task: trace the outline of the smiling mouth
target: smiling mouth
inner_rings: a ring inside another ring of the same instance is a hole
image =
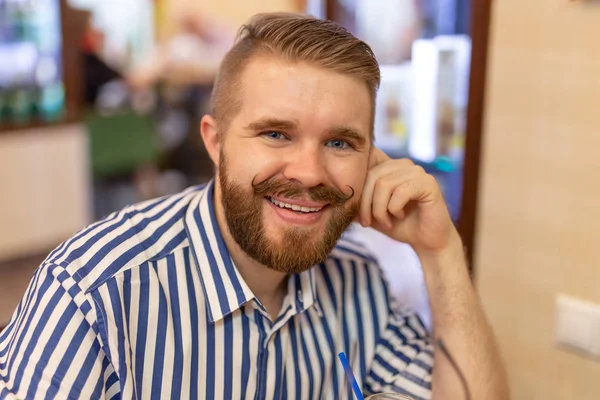
[[[276,206],[280,208],[289,210],[294,211],[299,214],[307,214],[316,213],[321,211],[327,207],[328,205],[323,206],[314,208],[315,207],[309,207],[301,206],[283,202],[270,197],[266,197],[266,199]]]

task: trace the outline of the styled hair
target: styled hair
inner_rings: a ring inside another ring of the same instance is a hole
[[[378,63],[370,46],[357,38],[346,29],[336,23],[301,14],[279,12],[258,14],[240,28],[233,46],[225,56],[220,67],[213,90],[211,101],[212,115],[224,130],[242,106],[239,94],[241,89],[241,77],[245,67],[253,56],[261,55],[274,56],[291,63],[304,62],[312,65],[341,73],[362,80],[365,84],[371,99],[371,138],[374,121],[376,95],[380,82],[380,71]]]

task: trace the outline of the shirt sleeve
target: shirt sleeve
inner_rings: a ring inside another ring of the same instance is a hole
[[[35,273],[26,292],[7,327],[0,334],[0,399],[47,399],[58,398],[62,399],[89,398],[97,399],[105,397],[110,384],[116,382],[116,375],[99,342],[94,307],[89,299],[66,269],[52,264],[42,264]]]
[[[431,381],[434,361],[432,340],[420,319],[417,315],[405,310],[401,311],[392,298],[388,295],[388,311],[387,322],[376,344],[374,357],[364,383],[364,391],[368,394],[391,392],[406,394],[417,399],[431,399]]]

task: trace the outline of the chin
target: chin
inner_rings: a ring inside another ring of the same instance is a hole
[[[296,239],[302,242],[298,244],[304,244],[308,242],[315,242],[321,239],[323,229],[316,226],[299,226],[271,221],[264,221],[264,224],[266,236],[271,244],[280,246],[289,245],[285,240],[286,237],[289,238],[290,234],[296,237]]]

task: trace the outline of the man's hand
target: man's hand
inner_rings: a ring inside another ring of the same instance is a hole
[[[418,254],[434,254],[442,252],[448,248],[454,238],[458,238],[458,234],[452,222],[440,189],[435,179],[421,168],[408,159],[391,159],[377,148],[373,148],[370,158],[370,167],[361,199],[359,222],[364,226],[372,227],[396,240],[410,244]]]
[[[392,160],[375,147],[371,152],[370,167],[361,199],[359,221],[364,226],[371,226],[392,238],[410,244],[417,253],[421,262],[428,290],[433,319],[435,336],[443,339],[466,378],[473,399],[502,400],[508,399],[508,386],[505,372],[491,331],[474,291],[468,274],[460,237],[452,222],[439,187],[434,178],[409,160]],[[432,382],[433,399],[455,399],[464,398],[463,387],[451,364],[435,349],[435,365]]]

